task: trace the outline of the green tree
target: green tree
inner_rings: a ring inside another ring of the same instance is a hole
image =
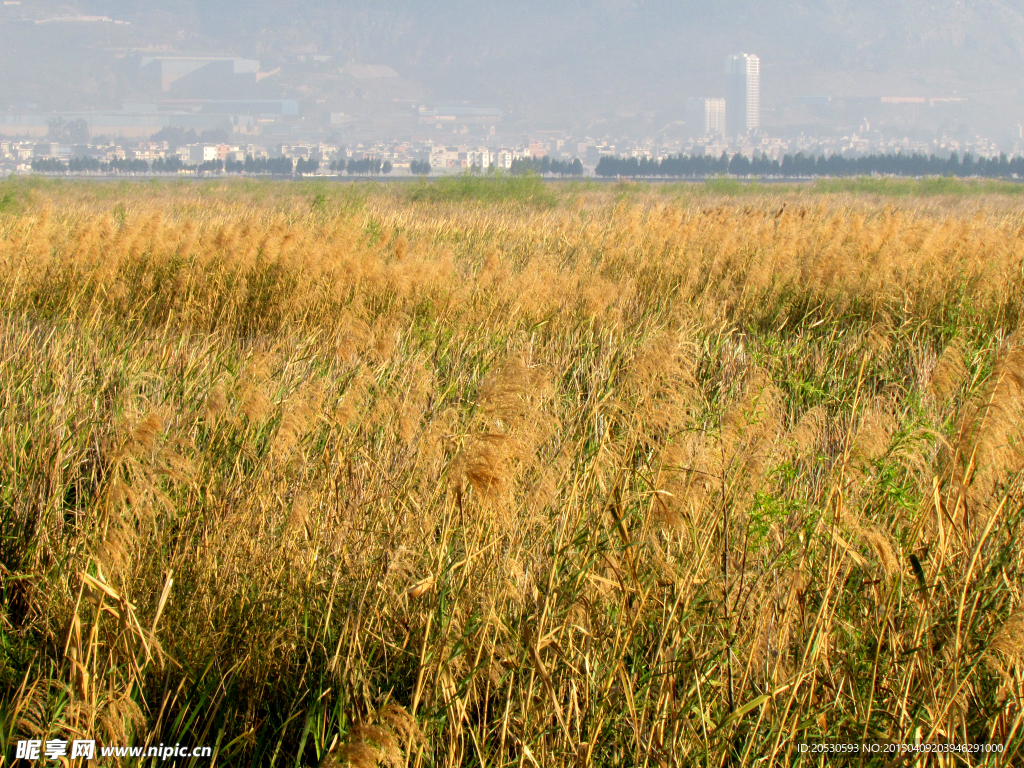
[[[80,118],[75,120],[67,121],[59,117],[48,119],[48,138],[55,142],[75,144],[84,144],[88,143],[90,135],[88,124],[85,120]]]

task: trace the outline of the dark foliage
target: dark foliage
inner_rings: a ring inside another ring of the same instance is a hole
[[[535,173],[541,175],[553,174],[563,176],[582,176],[584,171],[582,163],[578,158],[568,161],[553,160],[545,155],[541,158],[519,159],[513,160],[510,172],[514,175],[522,175],[528,173]]]
[[[657,160],[646,158],[601,157],[595,172],[600,177],[683,177],[700,178],[719,175],[803,178],[882,175],[911,177],[934,176],[997,178],[1024,178],[1024,156],[1010,158],[1003,154],[995,158],[974,158],[969,152],[961,156],[953,152],[949,158],[919,154],[876,154],[860,157],[847,157],[835,154],[826,156],[785,155],[781,161],[757,155],[752,159],[738,153],[729,158],[724,152],[721,156],[703,155],[676,155]]]

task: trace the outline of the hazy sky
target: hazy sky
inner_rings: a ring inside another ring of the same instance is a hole
[[[961,97],[971,106],[955,113],[912,116],[910,124],[973,120],[978,130],[1011,130],[1024,118],[1019,81],[1024,62],[1024,19],[1020,5],[998,0],[730,0],[601,0],[597,2],[509,0],[246,0],[88,0],[65,2],[22,0],[21,5],[0,8],[0,107],[30,101],[53,108],[147,97],[131,49],[162,45],[164,51],[223,53],[259,58],[267,70],[282,67],[277,86],[269,78],[264,86],[330,101],[456,100],[500,106],[514,118],[550,127],[594,126],[641,114],[653,125],[678,117],[687,96],[720,95],[725,55],[742,50],[761,56],[765,127],[823,119],[794,106],[796,97],[818,95],[847,99],[900,95]],[[390,65],[401,82],[346,84],[336,70],[347,63]],[[310,73],[295,65],[294,57],[304,51],[333,56],[335,64]],[[81,21],[29,22],[93,14],[130,22],[126,25]],[[852,113],[829,118],[853,120]]]

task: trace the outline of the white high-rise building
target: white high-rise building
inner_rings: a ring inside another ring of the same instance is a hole
[[[689,98],[686,104],[686,120],[691,133],[700,132],[701,137],[716,134],[724,134],[726,130],[726,100],[721,98]]]
[[[728,57],[726,64],[727,91],[726,95],[727,117],[727,131],[731,136],[747,134],[758,129],[760,125],[760,81],[759,58],[755,55],[741,53]]]

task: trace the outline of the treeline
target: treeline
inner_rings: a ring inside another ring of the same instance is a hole
[[[159,158],[151,162],[141,159],[116,159],[104,161],[88,157],[75,157],[66,162],[53,158],[34,158],[31,163],[31,171],[41,173],[145,173],[214,172],[261,174],[281,176],[302,175],[316,172],[320,166],[319,160],[300,158],[296,163],[290,158],[255,158],[248,154],[244,161],[230,159],[223,161],[217,159],[195,164],[187,164],[177,157]]]
[[[54,158],[34,158],[31,164],[31,171],[45,173],[78,173],[87,172],[110,173],[145,173],[150,171],[150,165],[145,160],[133,159],[115,159],[108,161],[100,161],[95,158],[86,158],[72,158],[66,163]]]
[[[186,170],[191,170],[191,168],[175,155],[171,157],[155,159],[152,163],[151,170],[158,173],[175,173]]]
[[[231,159],[227,160],[224,165],[224,170],[229,173],[266,174],[272,175],[289,176],[294,173],[295,167],[292,159],[287,157],[265,158],[255,158],[252,154],[247,154],[243,162]]]
[[[347,161],[343,160],[339,160],[331,163],[329,169],[338,173],[345,172],[351,175],[368,175],[389,174],[393,169],[393,165],[389,160],[382,161],[378,158],[371,157],[359,159],[352,158]]]
[[[705,155],[680,155],[666,157],[659,161],[647,158],[602,157],[595,170],[596,175],[606,177],[705,177],[719,175],[771,177],[834,177],[880,175],[913,177],[941,176],[997,178],[1024,178],[1024,156],[1009,158],[1004,154],[991,158],[974,158],[969,152],[961,156],[954,152],[949,158],[920,154],[875,154],[859,157],[846,157],[838,154],[816,156],[803,154],[785,155],[781,161],[758,155],[751,159],[737,152],[730,158],[724,151],[721,156]]]
[[[551,174],[564,176],[582,176],[585,170],[579,158],[568,161],[553,160],[545,155],[543,158],[513,159],[510,171],[512,175],[523,175],[530,173],[545,175]]]

